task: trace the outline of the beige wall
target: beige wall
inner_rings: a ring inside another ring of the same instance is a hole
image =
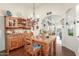
[[[4,13],[4,11],[9,10],[11,11],[13,16],[16,17],[16,16],[21,16],[25,18],[27,18],[32,12],[32,5],[28,4],[24,5],[26,4],[16,4],[18,3],[13,4],[9,4],[5,3],[7,4],[3,3],[5,4],[0,4],[0,15],[3,15]],[[29,7],[29,5],[30,5],[30,6]],[[18,14],[19,14],[20,15],[18,15]]]

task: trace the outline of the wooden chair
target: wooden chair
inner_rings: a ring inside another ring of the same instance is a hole
[[[38,54],[41,55],[40,53],[41,51],[40,45],[39,47],[35,42],[34,44],[31,38],[31,35],[30,34],[26,34],[29,35],[25,37],[24,42],[25,52],[26,50],[26,55],[34,56],[38,56]]]
[[[25,38],[24,43],[25,52],[27,53],[26,56],[27,54],[32,55],[33,54],[32,51],[32,43],[31,39],[27,38]]]

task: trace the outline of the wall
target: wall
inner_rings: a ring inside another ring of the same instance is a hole
[[[5,50],[5,39],[4,30],[5,32],[4,27],[4,18],[0,16],[0,51]]]
[[[76,21],[76,6],[73,6],[72,10],[71,10],[67,13],[65,15],[65,22],[63,30],[63,41],[62,42],[63,46],[64,46],[73,51],[76,52],[78,47],[78,43],[76,39],[76,23],[74,26],[73,30],[74,36],[69,36],[68,33],[68,29],[66,23],[67,20],[71,20],[69,23],[69,24],[73,22],[74,21]],[[69,15],[71,17],[72,18],[68,19]]]
[[[8,10],[10,10],[11,11],[13,16],[16,17],[16,16],[20,16],[24,18],[26,18],[30,15],[32,14],[32,9],[33,11],[32,6],[31,4],[27,4],[17,3],[10,4],[12,3],[3,3],[1,4],[0,2],[0,15],[3,16],[5,11]]]
[[[77,48],[76,55],[78,55],[79,57],[79,4],[77,4],[76,7],[76,36],[77,44]]]

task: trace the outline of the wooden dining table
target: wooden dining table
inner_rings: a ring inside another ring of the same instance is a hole
[[[42,55],[47,56],[55,56],[56,54],[56,36],[55,35],[51,35],[47,38],[43,37],[44,38],[40,37],[36,38],[32,38],[33,43],[36,43],[40,45],[41,47],[41,51]]]

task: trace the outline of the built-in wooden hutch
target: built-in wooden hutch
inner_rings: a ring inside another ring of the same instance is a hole
[[[6,36],[5,34],[6,38],[6,49],[9,54],[9,50],[10,51],[17,48],[21,47],[25,44],[23,42],[25,41],[23,40],[24,38],[23,32],[18,32],[18,30],[19,30],[23,31],[28,29],[29,30],[30,30],[32,25],[30,24],[32,24],[30,19],[26,19],[22,18],[9,16],[6,16],[4,17],[5,21],[5,29],[6,31],[5,32]]]

